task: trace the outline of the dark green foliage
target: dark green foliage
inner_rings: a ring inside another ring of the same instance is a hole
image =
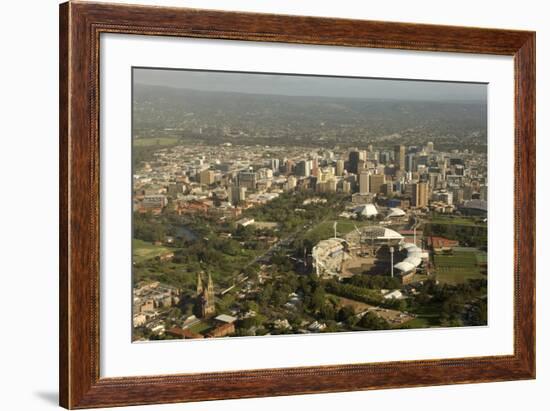
[[[487,299],[480,299],[474,303],[470,312],[470,325],[487,325]]]
[[[347,283],[355,286],[372,289],[399,289],[401,286],[400,280],[398,278],[380,275],[355,275],[348,280]]]
[[[355,310],[350,306],[345,306],[341,308],[340,309],[337,314],[337,320],[343,322],[351,322],[353,317],[355,317]]]
[[[359,321],[358,324],[359,327],[369,330],[382,330],[391,328],[387,321],[382,318],[371,312],[366,312]]]
[[[430,280],[425,282],[423,286],[418,287],[419,294],[415,296],[409,301],[410,307],[410,311],[418,313],[424,313],[428,307],[436,316],[438,325],[443,326],[484,325],[487,323],[487,306],[486,302],[487,288],[487,283],[486,279],[480,279],[476,280],[469,280],[467,283],[454,285],[444,284],[438,284]],[[471,305],[472,309],[468,310]]]
[[[161,221],[151,214],[147,213],[146,214],[134,213],[133,221],[134,237],[141,240],[149,242],[162,241],[165,237],[167,235],[167,231],[165,225]]]
[[[383,298],[378,290],[373,290],[367,289],[349,284],[341,284],[334,280],[332,280],[327,282],[326,286],[326,290],[331,293],[340,296],[373,305],[379,305],[383,302]]]

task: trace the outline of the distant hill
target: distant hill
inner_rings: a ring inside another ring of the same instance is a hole
[[[480,102],[448,101],[419,101],[268,95],[192,90],[137,84],[134,88],[134,129],[140,138],[159,137],[159,130],[178,130],[184,137],[195,131],[194,137],[209,140],[226,137],[227,129],[250,138],[261,139],[265,138],[286,140],[292,137],[308,138],[354,143],[361,136],[376,139],[396,133],[406,136],[411,133],[424,136],[430,140],[447,139],[451,136],[473,140],[478,144],[485,144],[487,115],[485,104]],[[199,128],[202,132],[200,137],[196,132]]]

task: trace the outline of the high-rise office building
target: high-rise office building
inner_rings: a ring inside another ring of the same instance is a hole
[[[233,205],[237,205],[246,200],[246,188],[244,187],[240,187],[236,185],[230,187],[230,194],[231,202]]]
[[[360,158],[360,152],[358,151],[351,151],[349,154],[348,171],[352,173],[357,174],[358,166]]]
[[[421,208],[422,207],[426,207],[428,204],[428,183],[424,182],[419,182],[414,184],[413,193],[413,199],[412,197],[413,206]]]
[[[273,170],[271,171],[277,172],[279,171],[280,163],[279,159],[271,159],[270,162],[270,168]]]
[[[248,171],[241,171],[238,175],[238,184],[240,187],[244,187],[251,190],[255,190],[256,188],[257,178],[257,174],[256,172]]]
[[[415,154],[408,154],[407,156],[406,154],[405,170],[409,172],[411,172],[415,171]]]
[[[319,167],[318,160],[319,159],[315,158],[309,161],[311,161],[311,174],[316,177],[320,176],[319,175]]]
[[[396,167],[400,170],[405,170],[405,146],[401,145],[396,145],[394,148],[394,153],[395,163]]]
[[[305,160],[302,160],[296,164],[296,174],[299,176],[305,177],[309,177],[311,173],[310,162]]]
[[[344,164],[345,166],[344,160],[340,159],[336,161],[336,175],[338,176],[342,176],[344,172]]]
[[[367,171],[362,171],[359,175],[359,191],[362,195],[363,194],[369,193],[370,181],[370,175]]]
[[[372,193],[377,194],[381,192],[382,191],[382,187],[385,183],[385,176],[382,174],[371,174],[369,180],[369,192]]]
[[[200,184],[206,185],[210,185],[214,183],[215,178],[215,174],[213,170],[206,169],[206,170],[201,171],[200,176]]]

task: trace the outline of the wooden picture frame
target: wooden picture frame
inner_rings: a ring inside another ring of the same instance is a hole
[[[60,404],[67,408],[84,408],[330,392],[528,379],[535,378],[535,32],[337,19],[198,10],[192,9],[69,2],[60,5],[60,348]],[[259,41],[446,52],[477,53],[513,56],[515,68],[515,169],[514,308],[514,355],[502,356],[310,367],[171,375],[148,377],[100,378],[99,367],[99,229],[99,59],[100,37],[101,33],[123,33],[127,34]]]

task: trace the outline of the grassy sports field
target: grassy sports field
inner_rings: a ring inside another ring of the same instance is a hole
[[[164,254],[172,250],[168,248],[163,246],[159,246],[137,239],[133,239],[132,243],[133,247],[133,260],[138,263],[146,260],[151,259]]]
[[[475,249],[455,249],[452,255],[434,255],[434,261],[435,269],[438,280],[443,283],[456,284],[465,282],[469,279],[473,279],[484,278],[480,268],[479,264],[486,260],[486,254]]]

